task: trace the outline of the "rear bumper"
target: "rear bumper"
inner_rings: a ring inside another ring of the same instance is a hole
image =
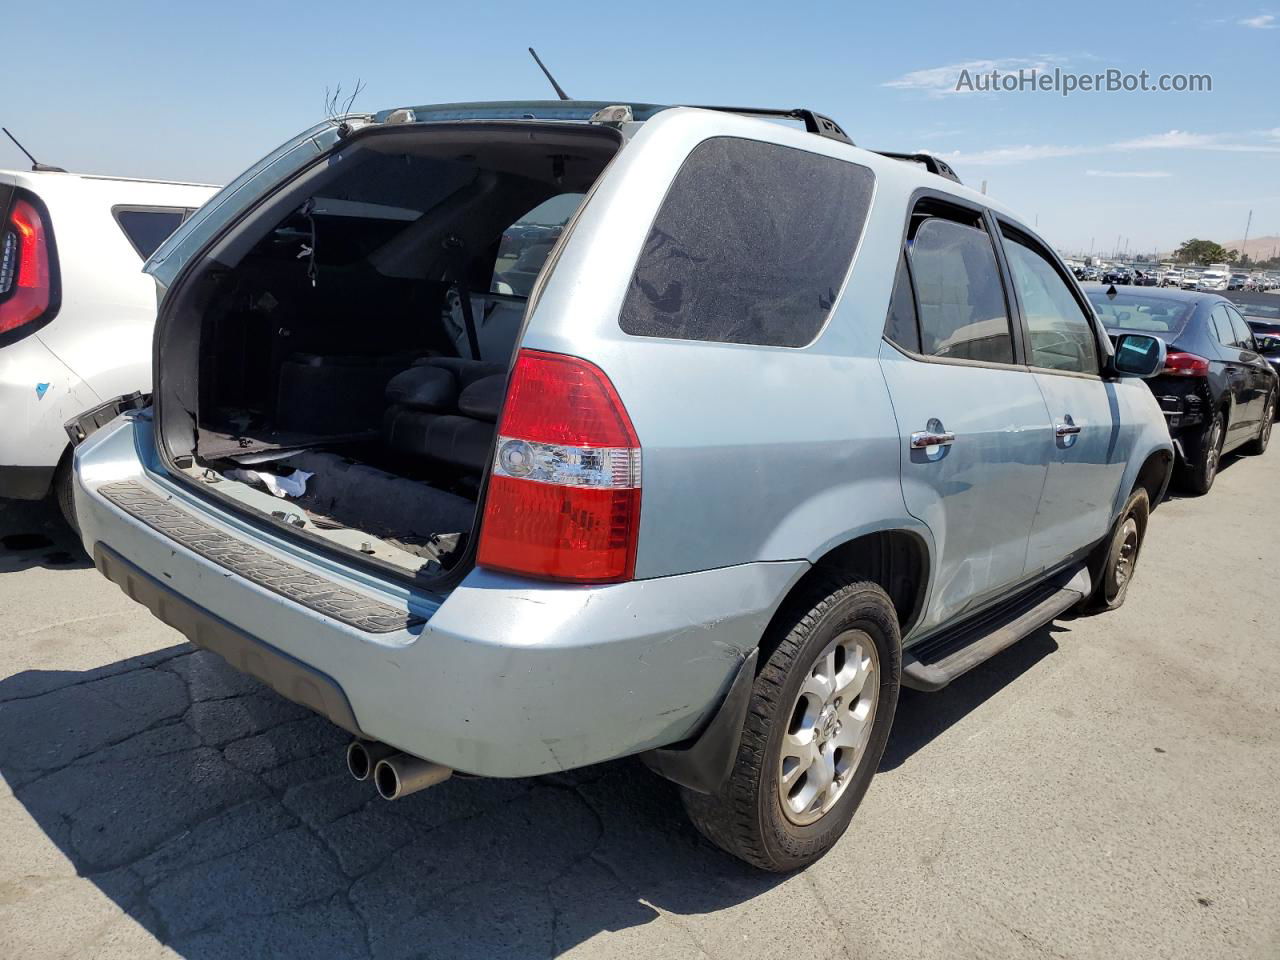
[[[94,565],[105,577],[118,585],[130,598],[148,608],[154,616],[180,632],[195,645],[219,654],[235,668],[262,681],[290,700],[308,707],[354,735],[368,737],[360,728],[345,695],[332,678],[234,627],[159,582],[106,546],[99,544],[94,549]]]
[[[759,563],[672,577],[595,587],[551,586],[476,569],[444,600],[354,569],[217,509],[163,478],[153,459],[150,422],[135,416],[105,427],[76,449],[76,505],[85,543],[105,574],[192,639],[354,732],[456,769],[486,776],[524,776],[577,767],[686,740],[712,715],[788,587],[808,568],[807,562]],[[104,494],[121,485],[142,489],[152,503],[159,498],[188,535],[181,539]],[[351,609],[378,614],[363,622]]]

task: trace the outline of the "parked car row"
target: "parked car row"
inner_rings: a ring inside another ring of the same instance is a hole
[[[1156,286],[1217,291],[1233,291],[1237,290],[1263,292],[1280,288],[1280,278],[1269,274],[1248,273],[1230,269],[1227,264],[1215,264],[1207,268],[1143,265],[1087,265],[1074,260],[1071,264],[1072,273],[1081,282],[1095,281],[1116,285]]]
[[[1277,377],[1251,359],[1221,297],[1081,287],[1054,251],[1011,210],[965,185],[935,157],[859,150],[831,119],[812,113],[559,101],[416,106],[327,121],[298,135],[226,187],[157,248],[145,267],[159,288],[151,403],[123,395],[72,419],[75,509],[83,542],[101,573],[189,638],[351,732],[347,769],[392,801],[460,774],[528,777],[632,755],[677,784],[692,822],[715,844],[763,870],[793,870],[820,858],[845,831],[881,760],[902,686],[934,692],[1059,615],[1116,609],[1131,585],[1149,521],[1174,473],[1207,490],[1223,450],[1267,446]]]

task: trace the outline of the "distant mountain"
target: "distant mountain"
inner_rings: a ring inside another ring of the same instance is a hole
[[[1280,255],[1280,236],[1274,235],[1265,235],[1256,237],[1251,236],[1248,241],[1247,249],[1242,249],[1243,240],[1235,240],[1223,245],[1229,250],[1234,249],[1241,250],[1242,255],[1247,255],[1254,260],[1266,260],[1276,255]]]

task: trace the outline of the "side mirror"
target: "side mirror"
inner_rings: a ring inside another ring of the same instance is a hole
[[[1280,336],[1256,334],[1254,338],[1258,353],[1265,355],[1271,355],[1280,354]]]
[[[1111,362],[1114,371],[1123,376],[1134,376],[1142,378],[1150,378],[1161,372],[1165,365],[1167,347],[1162,339],[1142,334],[1123,334],[1116,341],[1114,355]]]

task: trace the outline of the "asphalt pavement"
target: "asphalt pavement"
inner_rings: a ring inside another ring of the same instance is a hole
[[[557,776],[515,781],[457,780],[391,804],[344,773],[342,732],[187,645],[96,573],[49,506],[0,503],[0,957],[13,958],[499,958],[933,958],[1044,957],[1155,958],[1280,957],[1280,508],[1280,451],[1264,457],[1229,459],[1209,497],[1168,501],[1156,511],[1127,604],[1115,614],[1054,622],[936,695],[904,692],[886,758],[848,834],[830,855],[803,873],[783,878],[754,872],[704,842],[684,819],[675,789],[629,759]]]

